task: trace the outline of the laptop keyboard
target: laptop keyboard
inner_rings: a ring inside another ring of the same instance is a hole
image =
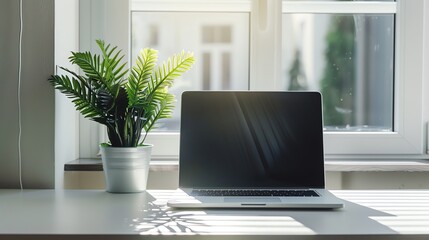
[[[232,190],[210,189],[211,190],[204,189],[197,190],[193,190],[191,195],[198,196],[270,196],[293,197],[320,197],[314,190],[246,190]]]

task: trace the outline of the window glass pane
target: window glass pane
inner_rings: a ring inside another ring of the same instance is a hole
[[[331,131],[393,131],[393,95],[394,73],[394,14],[283,14],[283,41],[282,53],[283,59],[283,79],[282,86],[283,90],[318,90],[323,94],[324,122],[326,130]]]
[[[173,119],[164,119],[158,127],[157,131],[179,131],[180,107],[180,94],[186,90],[247,90],[249,83],[249,14],[232,12],[224,13],[201,13],[179,12],[142,12],[132,12],[132,33],[131,53],[133,62],[141,48],[150,47],[159,50],[159,61],[163,61],[173,54],[181,52],[182,50],[194,52],[196,59],[193,69],[177,80],[171,90],[177,97],[177,101]]]

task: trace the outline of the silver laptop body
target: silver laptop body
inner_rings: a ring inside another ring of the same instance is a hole
[[[325,189],[323,141],[323,127],[321,97],[319,92],[266,92],[244,91],[190,91],[182,94],[179,176],[179,189],[174,197],[167,202],[168,206],[178,208],[323,208],[334,209],[343,207],[345,203]]]

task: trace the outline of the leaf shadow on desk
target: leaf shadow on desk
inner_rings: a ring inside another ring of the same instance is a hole
[[[158,198],[154,197],[148,193],[147,195],[148,199],[148,203],[142,211],[138,218],[133,219],[132,227],[141,234],[193,234],[197,233],[190,225],[194,226],[197,225],[203,226],[205,223],[200,223],[192,222],[190,219],[198,213],[201,213],[201,211],[174,211],[165,205],[165,201],[158,203]]]

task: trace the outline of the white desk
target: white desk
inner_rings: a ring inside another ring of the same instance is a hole
[[[171,239],[171,235],[175,235],[174,239],[322,239],[429,239],[429,191],[333,191],[336,195],[345,200],[345,209],[332,211],[324,210],[244,210],[174,211],[165,206],[165,202],[171,195],[173,191],[151,191],[139,194],[112,194],[97,190],[68,190],[64,191],[46,190],[0,190],[0,239],[73,239],[77,237],[84,239]]]

